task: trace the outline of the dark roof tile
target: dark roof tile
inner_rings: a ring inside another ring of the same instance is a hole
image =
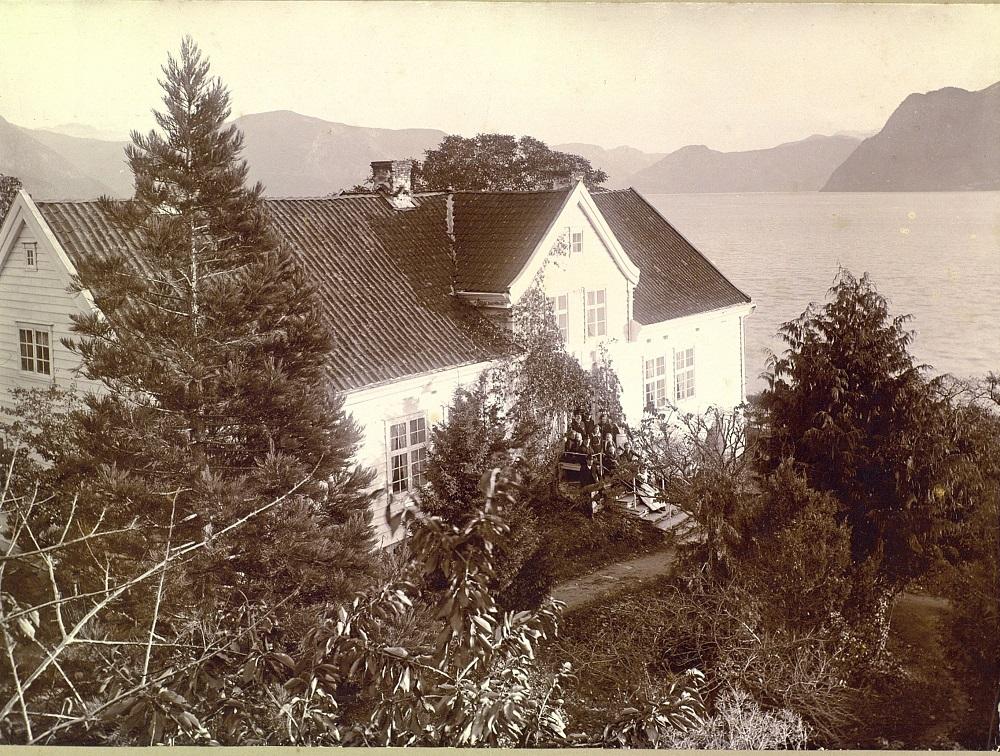
[[[628,256],[640,270],[640,279],[635,291],[633,316],[640,324],[648,324],[750,302],[750,297],[735,287],[716,267],[675,229],[667,220],[634,189],[593,193],[592,197]]]
[[[458,259],[456,288],[461,291],[502,293],[506,291],[549,229],[569,196],[571,189],[527,192],[459,192],[454,194],[454,221]]]

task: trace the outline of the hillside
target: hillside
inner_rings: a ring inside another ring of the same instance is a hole
[[[703,145],[683,147],[631,177],[631,185],[647,193],[767,192],[815,191],[823,187],[833,171],[854,151],[861,140],[848,136],[827,136],[815,135],[803,140],[779,145],[772,148],[738,152],[718,152]]]
[[[92,138],[84,138],[46,130],[31,130],[30,134],[36,140],[63,157],[83,174],[108,187],[112,196],[125,197],[131,196],[133,187],[131,172],[125,160],[124,150],[127,143],[122,141],[109,141]]]
[[[406,129],[398,130],[352,126],[302,115],[289,111],[275,111],[243,116],[234,121],[245,135],[244,156],[250,166],[250,179],[263,181],[269,196],[321,196],[349,188],[364,181],[370,173],[370,162],[375,160],[413,158],[422,159],[424,151],[437,145],[446,133],[431,129]]]
[[[597,145],[581,143],[569,143],[565,144],[552,145],[552,149],[579,155],[589,160],[594,167],[605,171],[608,175],[607,188],[627,188],[633,175],[665,157],[666,153],[647,153],[629,146],[622,146],[611,149],[606,149]]]
[[[947,88],[923,94],[911,94],[900,104],[879,133],[863,142],[832,174],[823,191],[940,191],[1000,189],[1000,82],[989,87],[975,92],[957,88]]]
[[[18,177],[26,189],[37,199],[92,199],[104,194],[113,193],[113,189],[46,143],[33,131],[11,124],[0,116],[0,173]]]

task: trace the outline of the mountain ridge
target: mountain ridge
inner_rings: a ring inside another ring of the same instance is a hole
[[[903,100],[878,133],[867,139],[832,173],[822,191],[951,191],[1000,189],[1000,81],[981,90],[971,91],[956,87],[946,87],[924,93],[912,93]]]
[[[687,145],[670,153],[659,161],[631,176],[631,182],[637,189],[651,193],[709,193],[818,191],[834,171],[854,150],[862,140],[847,136],[815,135],[763,149],[727,152],[714,150],[703,144]]]

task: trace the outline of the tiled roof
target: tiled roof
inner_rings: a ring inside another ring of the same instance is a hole
[[[294,250],[317,287],[334,339],[334,372],[336,388],[349,389],[491,358],[469,335],[467,307],[450,296],[452,264],[444,219],[444,195],[416,197],[417,207],[401,213],[380,196],[359,196],[309,200],[300,199],[268,200],[276,230]]]
[[[487,360],[493,356],[470,336],[471,309],[450,295],[454,267],[457,290],[501,293],[509,287],[564,205],[570,190],[500,193],[457,192],[453,194],[454,246],[447,235],[447,194],[416,195],[414,209],[398,211],[383,197],[372,195],[267,200],[275,231],[292,249],[317,290],[334,344],[329,369],[335,389],[351,390],[445,368]],[[645,325],[749,301],[637,193],[629,189],[591,195],[629,257],[641,271],[635,295],[634,318]],[[71,259],[106,254],[111,248],[126,251],[138,267],[143,267],[135,242],[112,227],[97,202],[40,202],[36,205]]]
[[[593,199],[626,253],[640,270],[640,279],[635,291],[633,316],[640,324],[648,324],[750,302],[750,297],[738,289],[675,229],[664,217],[633,189],[592,193]]]
[[[334,343],[329,369],[335,389],[348,390],[491,358],[469,335],[467,307],[450,297],[450,263],[445,224],[443,195],[417,197],[417,208],[403,212],[395,210],[382,197],[364,195],[317,199],[267,200],[275,231],[293,250],[316,287]],[[111,227],[97,202],[38,203],[39,209],[71,259],[100,254],[109,247],[134,250],[134,245]]]
[[[456,288],[461,291],[503,293],[523,268],[564,205],[572,189],[568,188],[559,190],[528,192],[458,192],[454,194],[454,224],[458,257]]]

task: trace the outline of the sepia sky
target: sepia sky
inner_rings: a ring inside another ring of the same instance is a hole
[[[877,130],[907,93],[953,86],[977,90],[1000,80],[1000,5],[741,5],[406,2],[154,2],[0,0],[0,117],[33,128],[80,122],[123,137],[130,128],[150,128],[149,110],[160,102],[156,78],[168,51],[176,51],[183,33],[193,34],[233,94],[234,114],[286,109],[330,120],[380,128],[429,127],[470,135],[482,131],[528,133],[549,142],[590,142],[609,147],[627,144],[649,151],[668,151],[691,142],[725,150],[765,147],[817,133]]]

